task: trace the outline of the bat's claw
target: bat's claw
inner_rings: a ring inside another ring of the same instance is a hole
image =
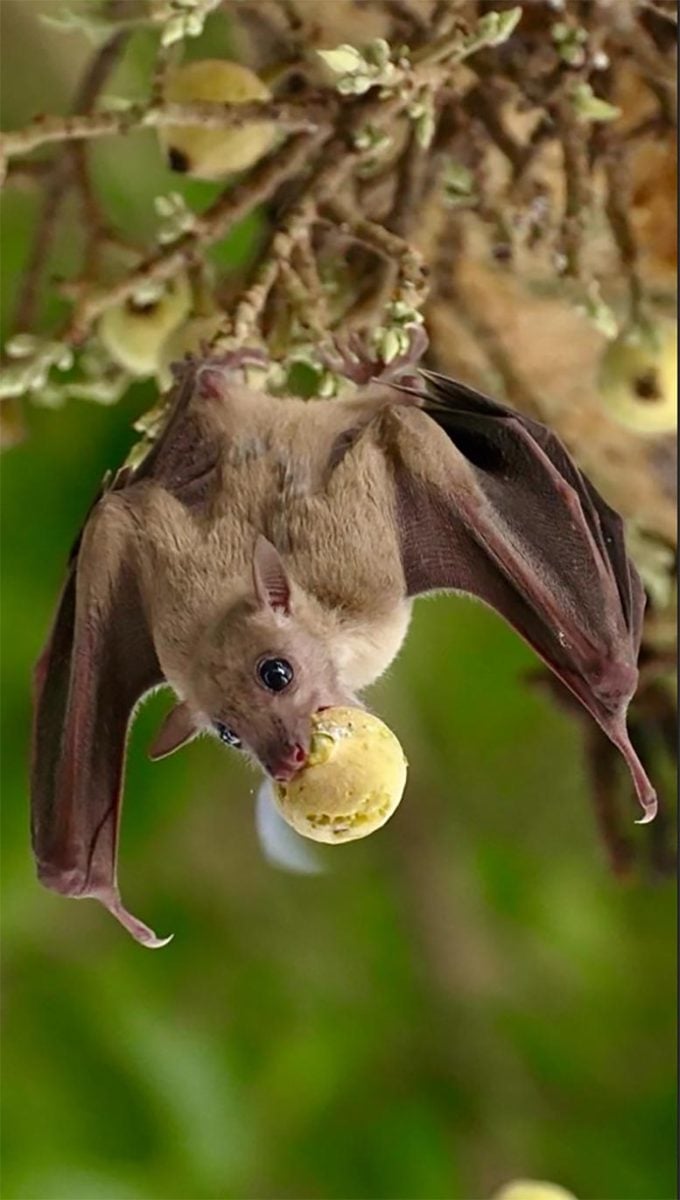
[[[634,823],[644,825],[650,823],[655,819],[658,809],[658,802],[657,795],[643,766],[633,746],[623,717],[614,723],[602,722],[602,726],[612,742],[622,754],[630,772],[638,801],[643,810],[643,816]]]
[[[321,360],[328,369],[360,386],[364,386],[372,382],[390,383],[397,380],[402,384],[413,386],[418,382],[416,374],[407,377],[408,370],[413,371],[428,346],[428,337],[423,325],[412,324],[405,329],[408,334],[408,346],[387,363],[380,356],[375,346],[355,332],[335,336],[333,349],[320,351]]]
[[[636,825],[645,825],[651,823],[656,817],[658,810],[658,803],[656,793],[652,793],[649,797],[643,798],[639,796],[639,800],[645,811],[643,816],[635,821]]]
[[[151,949],[157,949],[166,946],[172,939],[174,935],[163,938],[159,938],[154,931],[127,911],[123,905],[117,890],[113,889],[105,892],[97,893],[96,897],[130,934],[139,944]]]
[[[55,865],[54,861],[42,861],[38,860],[38,877],[44,886],[62,895],[78,899],[97,899],[139,943],[149,948],[160,948],[168,944],[173,935],[160,939],[153,930],[129,913],[122,903],[117,885],[101,878],[97,881],[92,879],[87,872],[74,867],[68,868]]]
[[[268,354],[262,349],[255,347],[245,347],[221,352],[217,349],[213,349],[206,343],[201,353],[188,355],[180,361],[173,363],[170,368],[175,385],[181,385],[189,379],[191,383],[196,385],[200,393],[213,396],[222,387],[227,376],[246,372],[248,367],[257,366],[266,368],[269,362]]]

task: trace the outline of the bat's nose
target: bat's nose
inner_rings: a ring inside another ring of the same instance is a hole
[[[294,745],[287,747],[281,756],[270,766],[269,772],[276,782],[288,782],[303,767],[307,760],[308,753],[300,743],[295,743]]]

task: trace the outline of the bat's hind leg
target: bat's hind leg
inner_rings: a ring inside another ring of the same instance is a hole
[[[350,380],[359,386],[375,383],[389,384],[397,381],[404,386],[417,386],[418,378],[415,373],[418,363],[428,347],[428,336],[423,326],[414,324],[404,329],[408,336],[408,345],[387,363],[381,359],[377,350],[368,340],[353,332],[344,337],[336,336],[333,351],[324,350],[320,353],[322,360],[329,370]]]

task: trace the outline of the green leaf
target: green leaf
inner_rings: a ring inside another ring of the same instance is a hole
[[[580,82],[572,90],[570,96],[573,109],[580,120],[584,122],[607,122],[617,119],[621,114],[621,109],[595,95],[591,86],[585,82]]]
[[[334,73],[340,75],[356,73],[365,67],[365,61],[360,52],[350,45],[344,44],[330,50],[319,50],[317,53]]]

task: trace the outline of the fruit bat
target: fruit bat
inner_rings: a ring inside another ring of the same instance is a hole
[[[327,705],[357,704],[357,694],[385,670],[404,642],[414,598],[433,591],[466,592],[497,611],[521,635],[606,732],[628,764],[646,822],[655,817],[656,796],[626,732],[626,710],[635,689],[644,600],[641,582],[626,553],[621,522],[575,465],[558,439],[543,426],[448,378],[424,370],[405,387],[369,383],[350,398],[313,402],[250,391],[227,357],[189,359],[178,368],[162,434],[136,469],[123,468],[99,494],[74,546],[54,625],[36,669],[32,765],[32,837],[39,878],[48,887],[72,897],[95,897],[147,947],[164,943],[122,906],[115,875],[126,736],[136,707],[149,691],[167,684],[178,698],[151,748],[151,758],[164,757],[204,730],[250,754],[273,779],[288,779],[304,764],[309,746],[311,713]]]

